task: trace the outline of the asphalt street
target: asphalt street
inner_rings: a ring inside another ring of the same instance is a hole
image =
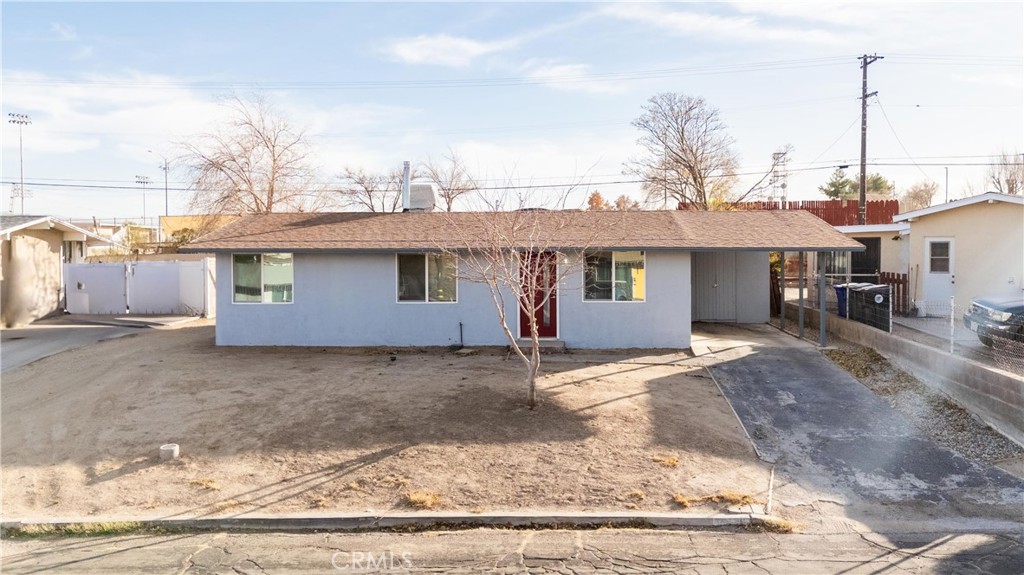
[[[964,573],[1019,574],[1024,563],[1024,550],[1020,536],[984,534],[902,534],[895,538],[871,534],[814,535],[618,530],[576,531],[522,531],[476,530],[411,534],[215,534],[114,537],[3,541],[2,571],[7,574],[54,572],[73,574],[105,573],[230,574],[355,573],[513,573],[604,574],[669,573],[686,575],[795,574],[957,574]]]

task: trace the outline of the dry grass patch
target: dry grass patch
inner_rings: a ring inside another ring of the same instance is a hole
[[[430,491],[417,490],[409,492],[405,494],[405,502],[410,506],[419,509],[432,509],[440,505],[442,500],[440,494]]]
[[[755,531],[773,533],[788,534],[800,531],[801,525],[789,520],[781,518],[768,518],[756,523],[750,525],[751,529]]]
[[[690,497],[680,494],[674,494],[672,498],[675,503],[684,508],[688,508],[710,503],[733,506],[738,505],[747,505],[758,503],[758,500],[751,495],[729,491],[723,491],[714,494],[698,497]]]
[[[646,495],[643,491],[638,489],[631,492],[629,495],[630,498],[636,501],[641,501],[645,499]]]
[[[134,521],[117,521],[113,522],[78,523],[58,524],[35,524],[6,528],[1,531],[4,538],[24,538],[68,536],[76,537],[106,536],[131,534],[143,530],[142,524]]]
[[[214,479],[207,477],[203,478],[200,478],[189,481],[189,485],[200,488],[213,491],[218,491],[222,488]]]
[[[660,464],[665,467],[675,468],[679,466],[680,461],[677,455],[672,455],[668,456],[656,456],[652,458],[653,461]]]

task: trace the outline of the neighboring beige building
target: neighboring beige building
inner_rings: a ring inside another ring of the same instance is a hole
[[[893,218],[895,223],[910,223],[908,263],[910,295],[919,310],[927,309],[929,314],[948,307],[949,297],[954,296],[958,309],[968,305],[971,298],[981,295],[1003,293],[1020,293],[1024,286],[1024,197],[991,192],[898,215]]]
[[[909,261],[910,243],[909,239],[910,225],[904,222],[899,223],[864,225],[836,226],[837,231],[865,245],[867,251],[851,254],[852,282],[874,282],[878,280],[858,276],[876,276],[880,273],[888,273],[907,274],[909,269]]]
[[[60,310],[64,296],[63,264],[84,262],[89,245],[110,244],[110,241],[69,223],[47,216],[0,216],[0,317],[5,328],[23,325]]]

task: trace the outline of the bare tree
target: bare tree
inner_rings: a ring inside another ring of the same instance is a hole
[[[236,96],[225,102],[230,116],[217,131],[199,136],[193,141],[182,143],[193,189],[189,205],[191,211],[208,214],[266,213],[278,211],[311,211],[318,208],[319,190],[312,186],[316,171],[311,162],[310,147],[304,131],[296,128],[260,94],[246,100]]]
[[[340,177],[346,182],[336,190],[338,201],[343,208],[374,212],[396,212],[402,210],[402,186],[403,174],[401,168],[382,173],[372,173],[359,168],[346,167]],[[417,173],[413,172],[411,178],[419,177]]]
[[[995,160],[995,164],[989,168],[989,183],[996,192],[1012,195],[1019,195],[1024,194],[1024,154],[1012,154],[1004,152]]]
[[[469,172],[463,159],[453,150],[449,149],[439,162],[429,157],[423,164],[422,169],[425,177],[431,180],[437,188],[439,199],[444,205],[445,211],[451,212],[456,199],[463,195],[477,190],[478,184]]]
[[[629,211],[640,210],[642,209],[641,204],[637,201],[624,194],[615,199],[614,205],[614,209],[620,211]]]
[[[595,238],[604,230],[620,230],[625,228],[615,220],[622,216],[610,211],[601,213],[602,221],[595,220],[590,213],[579,210],[549,210],[535,207],[534,198],[504,190],[493,198],[481,198],[480,202],[489,209],[478,211],[448,213],[446,223],[450,236],[438,242],[439,250],[459,258],[459,278],[486,286],[497,314],[497,318],[513,352],[522,362],[526,373],[527,403],[531,410],[537,406],[536,383],[541,363],[540,340],[542,327],[537,317],[545,318],[566,278],[571,276],[580,277],[586,251],[595,245]],[[510,316],[510,306],[529,329],[528,347],[513,330],[517,318]],[[564,205],[571,188],[558,200],[548,205]],[[511,208],[503,210],[496,206]]]
[[[734,204],[756,196],[767,189],[772,171],[782,161],[784,154],[773,156],[772,165],[747,191],[736,193],[734,188],[738,178],[736,174],[739,159],[732,147],[734,140],[727,133],[718,111],[701,98],[666,91],[651,97],[643,108],[643,114],[631,123],[642,133],[637,142],[643,150],[643,155],[626,163],[625,173],[641,177],[646,202],[653,205],[664,204],[702,210],[731,208]]]
[[[923,181],[915,183],[911,186],[903,193],[899,199],[901,213],[929,207],[933,199],[939,188],[938,184],[932,181]]]

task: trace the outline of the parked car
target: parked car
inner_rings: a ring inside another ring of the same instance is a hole
[[[987,346],[993,346],[993,337],[1004,337],[1024,342],[1024,292],[1012,295],[995,295],[972,298],[971,304],[963,318],[966,327],[977,334],[980,341]]]

